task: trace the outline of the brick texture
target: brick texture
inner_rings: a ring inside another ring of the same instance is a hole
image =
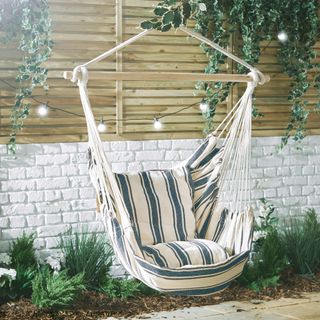
[[[95,202],[94,191],[91,185],[87,170],[86,143],[57,143],[51,144],[19,145],[16,159],[5,152],[5,146],[0,145],[0,181],[0,252],[7,251],[9,243],[24,232],[35,232],[37,236],[37,247],[41,255],[49,255],[50,251],[56,249],[59,242],[60,235],[68,230],[94,232],[105,232],[100,215],[95,213]],[[305,139],[300,151],[293,145],[289,145],[282,151],[276,151],[280,141],[280,137],[264,138],[254,138],[252,145],[252,171],[253,187],[252,196],[254,207],[262,196],[267,198],[279,208],[278,213],[280,217],[303,214],[303,210],[308,207],[313,207],[320,213],[320,136],[312,136]],[[189,140],[137,141],[104,143],[104,148],[114,171],[119,172],[137,170],[168,168],[189,156],[199,144],[201,140]],[[116,265],[113,269],[115,274],[123,272],[122,268]]]

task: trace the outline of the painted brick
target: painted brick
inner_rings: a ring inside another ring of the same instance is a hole
[[[79,214],[76,212],[65,212],[67,213],[63,213],[62,218],[63,218],[63,222],[66,223],[75,223],[79,221]]]
[[[44,201],[44,193],[45,195],[44,191],[29,191],[28,193],[27,191],[28,202],[40,202]]]
[[[111,142],[111,150],[114,151],[125,151],[126,149],[126,142],[124,141],[120,141],[116,142]]]
[[[112,163],[112,171],[117,173],[121,173],[126,171],[127,165],[127,163],[125,162],[119,162],[117,163]]]
[[[61,153],[76,153],[78,151],[77,144],[71,143],[67,143],[63,144],[60,144],[61,148]]]
[[[67,230],[72,227],[73,232],[101,232],[105,235],[104,225],[101,220],[101,214],[96,214],[95,193],[88,175],[87,162],[87,143],[54,144],[32,145],[21,149],[16,159],[10,155],[6,155],[6,147],[0,145],[0,159],[1,163],[0,174],[1,185],[0,192],[0,225],[1,230],[0,251],[25,230],[29,232],[37,232],[36,246],[40,255],[44,257],[56,252],[57,245],[55,241]],[[289,214],[296,214],[303,215],[304,209],[308,207],[314,207],[320,212],[320,136],[315,137],[308,137],[303,141],[302,151],[296,149],[295,145],[291,143],[279,152],[275,149],[281,138],[253,138],[252,159],[252,174],[254,189],[251,193],[255,209],[259,198],[265,197],[272,201],[277,208],[280,217],[284,217]],[[190,155],[199,146],[200,140],[177,140],[104,142],[103,147],[112,166],[113,170],[120,172],[125,170],[132,171],[155,169],[167,169]],[[119,269],[119,275],[123,275],[123,270]],[[117,265],[112,268],[116,274]],[[48,177],[51,173],[55,177]],[[12,226],[9,225],[12,218]]]
[[[36,181],[38,190],[49,189],[54,189],[67,188],[69,185],[69,180],[65,177],[56,177],[58,178],[53,178],[37,179]]]
[[[25,215],[36,213],[36,208],[34,204],[29,204],[29,203],[27,204],[12,204],[7,206],[3,206],[1,207],[3,215],[9,216],[16,215],[26,214]]]
[[[27,221],[27,225],[30,227],[37,227],[45,224],[45,220],[43,215],[38,214],[36,215],[31,215],[26,217]]]
[[[55,143],[51,143],[53,144],[44,144],[43,147],[43,153],[46,154],[57,154],[61,153],[61,144]]]
[[[1,182],[1,190],[4,191],[17,191],[34,190],[35,188],[35,181],[33,180],[7,180],[9,181],[5,181]]]
[[[0,228],[9,228],[9,218],[7,217],[0,217]]]
[[[185,149],[190,150],[195,150],[199,145],[199,140],[173,140],[172,143],[172,150],[183,150]]]
[[[24,216],[13,216],[11,217],[10,218],[10,228],[24,228],[26,224],[26,220]]]
[[[140,162],[131,162],[129,163],[128,164],[128,171],[130,172],[135,171],[133,172],[140,171],[142,170],[142,163]]]
[[[60,214],[46,214],[45,217],[45,224],[48,225],[53,225],[58,224],[62,222],[62,215]]]
[[[265,156],[267,157],[262,157],[257,159],[257,163],[259,167],[274,167],[281,166],[283,162],[283,159],[279,157],[269,156]]]
[[[45,176],[48,177],[57,177],[61,176],[61,167],[59,166],[49,166],[44,168],[45,172]]]
[[[45,201],[51,202],[54,201],[61,200],[62,198],[62,191],[60,190],[48,190],[46,191],[45,192]]]
[[[180,160],[180,156],[179,152],[173,151],[166,151],[165,156],[165,160],[168,161],[175,161]]]
[[[161,150],[170,150],[172,147],[172,141],[170,140],[162,140],[158,141],[158,148]]]
[[[129,141],[127,144],[128,150],[133,151],[135,151],[142,150],[143,146],[142,141]]]
[[[21,203],[25,202],[27,198],[27,194],[24,192],[15,192],[13,193],[9,193],[9,198],[11,203]]]
[[[13,168],[9,169],[9,179],[25,179],[26,175],[26,169],[23,167],[19,167],[17,168]]]
[[[61,166],[62,172],[62,176],[75,176],[79,175],[79,169],[77,165],[75,164],[71,164],[69,165],[65,165]]]
[[[158,150],[158,145],[157,141],[143,141],[143,150]]]
[[[4,193],[0,193],[0,205],[7,204],[9,201],[9,195]]]
[[[63,200],[67,200],[78,199],[79,197],[79,192],[80,192],[84,189],[80,189],[80,190],[72,188],[73,189],[67,189],[61,190],[62,198]],[[80,198],[82,198],[81,195]],[[86,187],[85,189],[87,189]]]
[[[58,236],[64,234],[69,230],[70,230],[70,225],[62,224],[58,225],[43,226],[39,227],[37,231],[38,231],[38,236],[41,237],[49,237]]]
[[[138,151],[136,154],[136,160],[141,161],[146,161],[144,162],[151,161],[157,161],[164,160],[164,156],[165,152],[163,151]]]
[[[44,173],[44,171],[43,167],[29,167],[31,168],[26,168],[26,177],[29,178],[38,178],[43,177]]]

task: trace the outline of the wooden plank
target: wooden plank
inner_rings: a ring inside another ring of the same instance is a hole
[[[104,72],[90,72],[90,78],[95,79],[118,80],[141,81],[141,79],[148,80],[154,80],[163,81],[172,80],[181,81],[179,80],[188,81],[220,81],[227,82],[231,81],[238,82],[248,82],[252,80],[249,76],[240,74],[214,74],[194,73],[162,72]],[[64,79],[72,79],[72,72],[67,70],[64,74]]]
[[[121,121],[117,121],[116,132],[119,137],[123,132],[123,122],[122,124],[123,116],[123,84],[122,80],[116,80],[116,117]],[[116,0],[116,40],[117,38],[116,44],[118,45],[123,42],[123,22],[122,18],[123,14],[122,8],[123,4],[122,0]],[[123,53],[121,50],[116,52],[116,72],[123,72]]]

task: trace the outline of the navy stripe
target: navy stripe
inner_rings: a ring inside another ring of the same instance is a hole
[[[191,264],[190,258],[186,252],[181,246],[174,242],[169,243],[165,244],[174,252],[181,262],[180,266],[189,265]]]
[[[159,211],[159,201],[154,191],[152,184],[151,186],[150,173],[146,172],[140,172],[139,174],[143,188],[145,197],[148,203],[149,216],[150,220],[150,225],[153,231],[153,235],[154,243],[161,243],[163,240],[163,236],[161,228],[162,225],[161,218],[158,213]]]
[[[200,277],[217,275],[225,272],[229,269],[247,259],[249,255],[249,251],[246,251],[234,256],[232,259],[231,259],[223,263],[216,266],[212,265],[197,267],[191,267],[187,269],[176,268],[166,269],[162,269],[159,267],[152,265],[145,261],[137,257],[138,262],[146,271],[151,272],[161,277],[176,278],[187,279],[188,277],[193,278]]]
[[[203,258],[203,263],[206,264],[212,264],[214,263],[211,250],[206,246],[202,243],[202,241],[193,240],[192,242],[196,244],[196,245],[199,249]]]
[[[143,251],[145,251],[149,256],[150,254],[155,261],[158,266],[162,267],[168,267],[165,257],[161,254],[159,250],[153,247],[145,246],[144,248],[143,246]]]
[[[176,239],[182,241],[187,239],[185,220],[183,207],[181,203],[181,198],[176,186],[175,181],[173,175],[170,171],[162,171],[162,174],[166,183],[167,191],[170,201],[172,207],[173,215],[174,226],[176,234]]]
[[[124,201],[126,207],[130,217],[130,219],[134,227],[133,228],[135,232],[135,236],[140,245],[141,245],[141,241],[140,232],[138,221],[136,213],[136,209],[132,197],[132,191],[130,183],[130,181],[126,175],[122,174],[115,174],[116,180],[118,182],[118,186],[120,187]]]
[[[202,160],[201,161],[199,164],[199,167],[201,167],[205,165],[209,162],[218,154],[221,149],[213,147],[215,148]]]
[[[187,167],[192,167],[193,163],[203,154],[208,145],[209,141],[209,140],[207,137],[204,141],[198,148],[194,153],[187,163]]]

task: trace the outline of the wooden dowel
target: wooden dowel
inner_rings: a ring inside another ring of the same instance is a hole
[[[154,80],[155,81],[170,81],[174,80],[179,81],[212,81],[219,82],[217,81],[226,82],[247,82],[252,81],[251,77],[247,75],[237,74],[213,74],[191,73],[183,73],[161,72],[116,72],[94,71],[89,72],[89,79],[119,80],[138,81]],[[63,75],[65,79],[72,79],[72,71],[65,71]],[[269,82],[270,77],[267,76]]]

